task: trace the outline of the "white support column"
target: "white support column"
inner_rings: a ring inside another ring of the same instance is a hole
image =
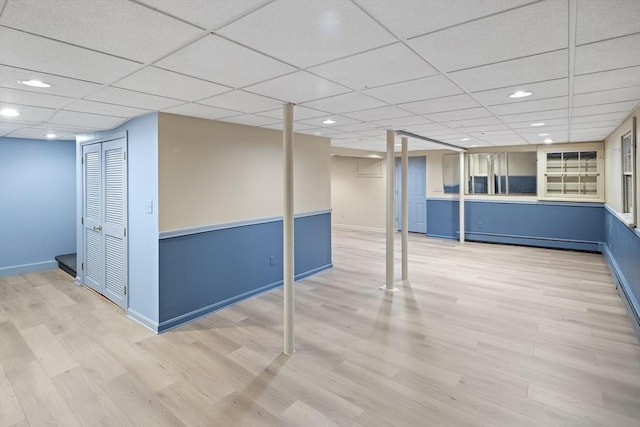
[[[387,143],[386,166],[386,284],[380,288],[388,292],[394,292],[398,290],[394,286],[394,235],[393,237],[395,219],[394,198],[395,191],[394,184],[395,167],[394,164],[395,159],[394,154],[394,150],[395,134],[393,130],[387,130]]]
[[[465,208],[464,203],[465,185],[464,156],[464,152],[460,152],[459,155],[459,240],[462,244],[465,240]]]
[[[402,148],[402,191],[401,199],[402,213],[402,280],[404,284],[408,279],[408,184],[408,137],[401,137]]]
[[[284,296],[284,355],[290,355],[295,352],[294,336],[294,318],[295,306],[294,283],[294,180],[293,135],[293,104],[288,103],[283,105],[283,198],[284,202],[283,213],[283,262]]]

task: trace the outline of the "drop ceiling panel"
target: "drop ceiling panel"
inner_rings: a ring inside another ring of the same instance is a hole
[[[417,115],[413,115],[409,116],[390,119],[370,122],[378,127],[383,126],[389,128],[401,128],[407,126],[414,126],[432,123],[431,121],[424,117]]]
[[[587,106],[591,105],[611,103],[619,101],[621,102],[628,101],[640,101],[640,85],[626,88],[578,94],[574,96],[574,107]]]
[[[282,106],[282,102],[262,96],[238,90],[211,97],[200,101],[198,103],[226,109],[252,113],[271,110]]]
[[[405,129],[410,132],[416,133],[427,132],[425,133],[433,132],[446,131],[450,131],[451,129],[445,125],[434,123],[425,123],[427,124],[411,125],[406,127]],[[423,136],[428,136],[427,134]]]
[[[487,126],[498,125],[502,123],[499,119],[494,116],[486,116],[488,117],[474,118],[476,119],[468,118],[463,118],[456,120],[448,121],[445,123],[447,127],[454,128],[463,128],[479,126]]]
[[[58,111],[49,121],[49,123],[56,124],[67,125],[72,126],[76,124],[81,123],[88,128],[96,130],[105,130],[114,128],[126,121],[124,118],[93,114],[79,112],[63,111]]]
[[[37,106],[56,109],[68,104],[73,101],[73,98],[63,97],[42,93],[5,88],[0,87],[0,102],[7,103],[11,103],[25,105]]]
[[[509,129],[506,125],[499,123],[494,124],[486,125],[465,126],[461,127],[457,127],[455,128],[467,133],[491,132],[504,131],[509,131]]]
[[[488,108],[497,115],[523,113],[559,109],[568,107],[569,100],[568,97],[558,97],[556,98],[552,98],[527,101],[517,101],[506,104],[498,105],[494,105]]]
[[[316,118],[321,117],[325,117],[329,114],[324,111],[320,111],[302,106],[298,105],[295,105],[293,110],[294,114],[294,120],[304,120]],[[280,108],[275,109],[270,111],[262,112],[261,111],[260,115],[274,118],[281,120],[283,119],[283,110],[281,104]]]
[[[7,26],[124,58],[142,62],[149,62],[201,33],[200,29],[127,0],[91,1],[45,0],[10,0],[0,18],[0,23]]]
[[[141,70],[116,82],[111,86],[148,93],[154,95],[178,99],[191,102],[231,90],[229,87],[224,86],[154,67],[146,67]]]
[[[0,86],[25,91],[76,98],[84,96],[99,89],[102,85],[51,75],[46,73],[5,66],[0,65]],[[45,89],[26,86],[17,82],[25,80],[39,80],[51,84],[51,87]],[[0,51],[0,58],[4,58],[3,53]]]
[[[140,2],[186,21],[205,29],[215,29],[233,20],[254,9],[260,5],[268,2],[264,0],[244,0],[222,1],[200,0],[189,0],[187,6],[184,1],[170,0],[139,0]]]
[[[495,105],[509,103],[526,102],[538,99],[542,99],[568,95],[569,79],[565,78],[533,83],[528,83],[491,90],[474,92],[472,94],[475,99],[484,105]],[[527,91],[532,92],[531,96],[525,98],[513,99],[508,96],[517,91]]]
[[[34,125],[32,124],[20,122],[10,122],[3,120],[5,119],[0,119],[0,136],[5,136],[16,130],[26,128]]]
[[[360,90],[437,74],[437,72],[418,56],[403,44],[398,43],[366,52],[312,68],[309,71],[354,89]]]
[[[51,108],[45,108],[34,106],[30,106],[13,104],[2,101],[0,104],[0,108],[15,108],[21,115],[17,117],[6,117],[0,116],[0,120],[10,122],[36,123],[45,122],[54,114],[56,110]]]
[[[577,75],[597,72],[614,69],[640,65],[640,34],[628,36],[576,47],[575,54],[575,74]]]
[[[310,126],[294,122],[293,127],[294,132],[309,134],[314,134],[318,133],[317,136],[328,134],[322,129],[314,128]],[[269,124],[262,127],[278,130],[283,130],[283,122],[281,121],[280,122]]]
[[[485,139],[489,139],[495,137],[502,137],[521,138],[518,134],[513,131],[508,129],[473,132],[467,129],[466,134],[476,138]]]
[[[224,118],[220,121],[247,125],[254,126],[263,126],[269,124],[274,124],[274,119],[266,117],[255,115],[249,114],[245,114],[247,115],[242,115]]]
[[[591,121],[578,123],[572,120],[572,131],[582,129],[595,128],[593,127],[599,128],[603,128],[614,129],[621,124],[619,120],[597,120],[597,118],[593,118],[596,119]]]
[[[251,86],[247,88],[248,91],[253,92],[281,100],[285,102],[291,102],[297,104],[306,102],[347,92],[348,89],[303,71],[294,73]]]
[[[2,27],[0,27],[0,63],[10,66],[40,71],[97,83],[108,83],[134,71],[140,64],[100,53]]]
[[[394,42],[394,38],[372,19],[351,2],[340,0],[306,1],[289,0],[278,0],[223,28],[219,33],[234,40],[299,67],[307,67],[343,57]],[[282,17],[286,17],[286,21],[282,22]]]
[[[413,112],[417,114],[425,114],[471,108],[480,106],[481,105],[470,96],[465,94],[457,95],[420,101],[398,104],[399,107]]]
[[[449,74],[454,80],[468,91],[473,92],[504,87],[509,87],[534,82],[564,78],[568,77],[568,50],[564,50],[497,63],[451,73]]]
[[[599,114],[616,113],[628,113],[634,109],[638,105],[638,101],[628,101],[624,102],[618,102],[599,105],[595,105],[578,107],[573,107],[573,116],[586,116]]]
[[[577,76],[574,79],[574,94],[613,89],[640,85],[640,66],[636,66],[615,70]]]
[[[522,145],[529,145],[529,143],[526,139],[522,138],[500,137],[495,137],[485,141],[492,145],[497,146],[501,146]]]
[[[530,0],[476,0],[454,1],[428,0],[402,0],[402,7],[390,7],[390,0],[358,0],[359,4],[373,15],[399,38],[406,38],[431,32],[440,29],[503,11],[530,2]]]
[[[29,128],[23,128],[12,132],[7,136],[11,137],[20,138],[45,139],[47,134],[47,133],[51,132],[46,129],[40,128],[33,127]],[[75,140],[75,132],[66,131],[56,133],[56,138],[52,139],[52,141],[59,140]]]
[[[356,123],[344,125],[332,125],[330,129],[340,132],[355,132],[359,133],[369,131],[375,129],[375,125],[367,122],[362,122],[360,123]]]
[[[447,96],[462,93],[462,90],[443,75],[438,75],[429,77],[390,85],[363,91],[367,94],[393,104],[403,103]]]
[[[430,114],[426,115],[427,118],[436,122],[443,122],[465,120],[469,119],[482,118],[491,116],[491,113],[486,109],[482,107],[477,107],[479,108],[474,108],[454,111]]]
[[[441,71],[453,71],[540,53],[567,48],[569,43],[566,28],[568,16],[568,3],[564,1],[546,1],[488,17],[409,40],[409,45]],[[531,16],[543,16],[546,18],[532,20]],[[487,46],[501,46],[495,49],[487,49]]]
[[[378,107],[386,105],[385,103],[363,94],[356,92],[352,92],[344,94],[318,100],[305,103],[304,105],[326,111],[331,111],[339,114],[354,111]]]
[[[305,119],[297,119],[298,122],[312,126],[316,127],[339,128],[339,126],[356,124],[362,122],[359,120],[339,115],[326,115],[315,118]],[[332,119],[337,123],[328,125],[321,123],[327,119]]]
[[[348,113],[347,116],[358,120],[367,121],[373,121],[386,120],[395,118],[400,117],[404,117],[409,114],[405,111],[393,106],[385,106],[372,109],[365,110],[352,112]]]
[[[596,114],[575,116],[575,114],[571,119],[571,124],[582,123],[591,123],[599,121],[609,120],[617,121],[619,125],[630,113],[627,111],[614,111],[609,113],[600,113]],[[592,107],[583,107],[586,108],[594,108]],[[583,112],[587,113],[588,109]]]
[[[64,110],[71,111],[82,112],[128,118],[139,116],[151,112],[147,109],[142,109],[125,106],[106,103],[84,100],[78,100],[64,107]]]
[[[508,124],[510,128],[520,131],[528,130],[533,132],[542,133],[547,132],[548,129],[559,129],[557,130],[565,129],[568,125],[568,117],[561,117],[559,118],[548,118],[543,120],[544,126],[535,127],[529,126],[533,123],[536,123],[541,121],[531,120],[517,121],[509,122]],[[561,115],[561,112],[557,113]]]
[[[532,123],[537,122],[546,122],[551,119],[560,119],[564,118],[569,117],[568,108],[561,108],[563,109],[549,110],[536,112],[526,113],[513,114],[509,115],[502,115],[501,118],[504,122],[508,123],[512,123],[528,121]]]
[[[200,104],[191,103],[187,103],[178,106],[165,109],[163,112],[187,116],[216,120],[222,118],[233,116],[237,116],[238,112],[213,107]]]
[[[157,62],[157,66],[181,73],[217,83],[234,87],[240,87],[266,80],[273,77],[294,71],[295,69],[283,63],[224,39],[213,35],[208,35],[178,51]]]
[[[577,11],[576,44],[583,44],[633,33],[640,32],[640,2],[633,0],[628,0],[584,1],[577,2]]]
[[[182,104],[184,102],[177,100],[123,89],[111,87],[106,87],[85,98],[89,100],[115,104],[150,110],[161,110]]]

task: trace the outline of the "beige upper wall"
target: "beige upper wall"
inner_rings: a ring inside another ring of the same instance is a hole
[[[640,165],[640,151],[638,148],[638,142],[640,138],[640,107],[637,107],[631,114],[619,127],[606,138],[604,143],[605,149],[605,169],[606,175],[605,186],[605,193],[606,203],[617,212],[622,212],[622,172],[621,137],[632,130],[632,121],[635,116],[637,125],[635,140],[636,142],[636,165]],[[636,195],[636,200],[640,200],[640,173],[636,173],[636,183],[635,187]],[[636,224],[640,223],[639,209],[636,209]]]
[[[169,114],[160,113],[158,122],[159,166],[159,227],[161,232],[186,228],[250,220],[283,215],[282,178],[282,131]],[[294,144],[294,201],[296,214],[331,209],[330,164],[330,139],[295,133]]]
[[[365,164],[367,172],[372,172],[378,165],[381,175],[357,176],[357,169],[358,158],[346,156],[331,156],[332,210],[332,224],[380,229],[384,229],[386,214],[386,200],[385,159],[360,158],[369,162],[376,162],[377,165]]]

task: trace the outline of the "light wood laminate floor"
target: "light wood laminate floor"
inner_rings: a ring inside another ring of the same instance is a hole
[[[131,426],[424,426],[640,426],[640,348],[601,255],[575,252],[429,239],[417,234],[410,237],[410,284],[392,296],[377,289],[384,281],[384,234],[334,230],[333,268],[296,284],[296,353],[289,358],[282,355],[282,289],[276,289],[156,337],[88,289],[76,286],[68,275],[57,270],[0,278],[0,426],[100,425]]]

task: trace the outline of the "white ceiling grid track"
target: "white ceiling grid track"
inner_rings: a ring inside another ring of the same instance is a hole
[[[640,103],[640,0],[217,0],[0,0],[0,108],[16,109],[18,117],[0,117],[0,136],[27,138],[73,138],[76,134],[113,128],[130,119],[154,111],[160,111],[281,130],[283,102],[295,102],[295,131],[331,137],[333,146],[384,152],[387,128],[402,130],[463,147],[538,144],[549,138],[556,142],[601,141]],[[440,148],[426,141],[412,140],[411,150]],[[49,88],[30,87],[19,82],[36,79],[50,84]],[[530,96],[509,98],[520,90]]]

